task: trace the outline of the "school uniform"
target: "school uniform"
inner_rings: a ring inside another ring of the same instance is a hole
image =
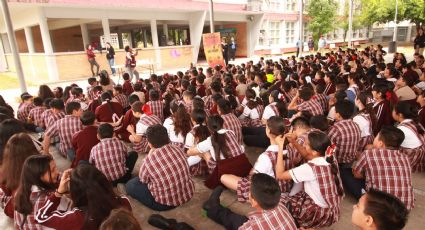
[[[121,103],[122,108],[127,108],[129,107],[129,103],[128,98],[126,95],[122,94],[119,94],[114,97],[114,98],[120,105]]]
[[[225,129],[233,131],[236,136],[237,140],[240,145],[244,145],[243,144],[242,125],[239,119],[232,113],[227,113],[229,114],[222,114],[221,117],[224,120],[223,127]]]
[[[121,127],[117,130],[115,132],[120,139],[126,142],[130,142],[129,138],[130,134],[127,130],[127,128],[129,125],[133,125],[135,127],[138,121],[138,119],[134,117],[132,110],[128,110],[125,114],[123,119]]]
[[[311,116],[323,115],[324,113],[322,107],[319,103],[319,102],[313,99],[311,99],[306,101],[305,101],[298,105],[297,106],[297,111],[303,111],[308,112],[312,115]]]
[[[415,124],[413,120],[409,119],[404,119],[397,127],[402,130],[405,136],[404,141],[402,142],[400,150],[408,156],[410,163],[413,172],[421,172],[425,170],[425,149],[424,142],[425,144],[424,136],[419,133]]]
[[[313,96],[312,99],[315,100],[321,105],[322,109],[322,110],[324,114],[328,112],[329,108],[327,107],[329,107],[329,103],[328,99],[325,94],[317,94]]]
[[[222,129],[217,132],[220,134],[224,134],[225,136],[225,140],[228,151],[228,154],[229,158],[237,157],[238,156],[244,154],[243,150],[239,144],[233,131],[228,130],[224,129]],[[201,142],[196,145],[197,150],[201,153],[205,153],[209,152],[211,155],[211,159],[207,162],[208,166],[208,170],[210,174],[212,173],[215,168],[217,164],[217,159],[215,159],[215,155],[214,146],[213,148],[211,137],[208,137],[207,139]],[[220,153],[220,157],[221,159],[225,159],[222,153]]]
[[[397,197],[405,204],[407,209],[410,210],[414,207],[414,195],[412,186],[411,167],[408,157],[399,150],[385,149],[370,149],[363,152],[357,162],[353,166],[353,170],[364,175],[366,183],[366,190],[375,189],[389,193]]]
[[[351,164],[355,160],[360,140],[361,140],[361,131],[358,125],[350,119],[345,120],[337,121],[330,127],[328,131],[328,135],[332,143],[336,145],[336,149],[335,154],[338,163],[343,164]]]
[[[351,85],[346,91],[348,100],[354,103],[357,96],[357,95],[360,91],[359,87],[355,84]]]
[[[198,94],[201,98],[202,97],[206,96],[206,89],[205,85],[198,85],[197,88],[197,96]]]
[[[331,166],[324,157],[319,157],[313,159],[302,165],[292,169],[289,172],[293,181],[300,186],[294,186],[294,187],[289,195],[284,195],[284,203],[293,217],[300,227],[309,228],[319,228],[329,226],[338,221],[340,217],[340,205],[342,198],[337,192],[338,186],[342,189],[342,185],[336,185],[335,182],[334,176],[340,177],[338,172],[335,176],[331,171]]]
[[[134,178],[127,183],[127,193],[148,207],[155,210],[168,210],[181,205],[189,201],[194,196],[195,187],[189,171],[189,167],[186,159],[186,155],[183,150],[171,144],[168,144],[154,150],[149,154],[146,157],[141,165],[138,178]]]
[[[263,173],[275,178],[276,173],[275,172],[275,168],[277,163],[278,149],[278,145],[270,145],[258,158],[256,162],[253,167],[254,173]],[[250,191],[251,181],[250,175],[249,177],[244,177],[239,180],[237,184],[237,197],[239,202],[244,202],[248,201]],[[278,180],[279,185],[282,193],[290,192],[293,184],[292,181],[288,181]],[[292,169],[295,165],[293,160],[293,156],[289,156],[287,151],[285,151],[285,155],[288,156],[284,158],[285,164],[285,169]]]
[[[119,119],[123,114],[123,108],[121,104],[117,102],[110,101],[110,102],[104,101],[106,102],[102,102],[102,104],[96,108],[95,113],[96,120],[99,122],[114,122],[113,117],[117,117],[114,119]]]
[[[27,123],[28,116],[32,108],[33,109],[35,106],[31,103],[32,104],[22,103],[21,106],[20,105],[17,112],[17,116],[18,120],[23,121],[21,122]]]
[[[37,222],[45,228],[57,229],[78,230],[82,230],[85,220],[87,211],[78,207],[70,208],[66,210],[60,210],[59,207],[61,203],[61,198],[51,194],[47,199],[43,206],[36,212],[35,219]],[[124,208],[131,212],[131,206],[129,200],[125,197],[116,197],[122,208]],[[94,230],[99,229],[89,220],[88,226],[83,229],[90,230]]]
[[[97,145],[93,147],[90,153],[89,163],[92,164],[104,174],[109,181],[113,182],[114,186],[118,183],[126,183],[131,177],[131,173],[134,167],[134,165],[137,159],[137,153],[133,152],[128,153],[126,145],[122,141],[117,138],[113,137],[114,138],[105,138],[101,139]]]
[[[243,127],[259,127],[263,126],[261,119],[264,109],[263,105],[257,105],[256,107],[251,109],[247,106],[245,106],[243,112],[239,118]]]
[[[208,168],[207,164],[204,159],[198,156],[188,156],[187,159],[189,167],[190,174],[193,176],[203,176],[208,174]],[[186,135],[184,149],[189,149],[196,145],[195,134],[195,128],[201,126],[199,125],[195,125],[190,132]]]
[[[0,207],[8,217],[13,219],[14,217],[14,199],[13,194],[16,192],[11,190],[4,185],[6,184],[0,184]]]
[[[358,145],[358,152],[362,152],[364,150],[367,145],[372,144],[374,139],[372,127],[372,121],[370,115],[365,113],[360,113],[353,117],[353,121],[357,124],[360,129],[361,133],[361,137],[360,141]]]
[[[89,106],[88,102],[87,104],[84,98],[77,98],[73,97],[68,103],[65,104],[68,104],[70,102],[76,102],[80,104],[81,108],[83,111],[87,111],[89,107]]]
[[[425,106],[423,107],[421,107],[418,112],[419,123],[424,127],[425,127]]]
[[[139,153],[144,153],[148,152],[148,144],[146,136],[145,136],[147,128],[153,125],[160,124],[162,124],[161,120],[155,115],[149,115],[143,114],[136,125],[136,130],[135,130],[137,135],[142,136],[142,140],[140,142],[134,143],[133,147],[134,151],[138,152]]]
[[[213,106],[213,102],[212,95],[207,95],[209,96],[206,96],[202,98],[204,101],[204,107],[206,111],[211,111],[211,110]]]
[[[161,100],[158,100],[154,101],[150,101],[145,104],[150,106],[150,111],[155,115],[162,121],[164,121],[164,105]]]
[[[70,115],[66,115],[65,117],[55,122],[52,126],[48,127],[47,126],[47,130],[45,134],[50,137],[52,137],[59,136],[60,142],[59,150],[62,155],[65,156],[70,152],[68,151],[73,151],[72,142],[72,138],[74,134],[83,129],[83,126],[81,122],[79,117],[74,116]]]
[[[134,91],[133,86],[130,80],[125,80],[122,87],[123,89],[123,94],[127,96],[131,95]]]
[[[268,120],[270,117],[275,116],[280,116],[279,110],[278,109],[276,105],[278,103],[274,102],[266,106],[262,115],[262,120]]]
[[[161,92],[160,88],[160,84],[157,82],[156,81],[152,81],[151,83],[153,87],[153,89],[159,92]]]
[[[94,99],[96,96],[94,91],[94,87],[96,86],[89,86],[86,88],[87,94],[87,98],[90,100],[94,100]]]
[[[376,136],[382,128],[383,126],[388,125],[392,125],[393,122],[391,109],[388,100],[384,100],[379,102],[374,103],[373,108],[373,110],[376,116],[376,124],[374,130],[374,135]]]
[[[82,161],[88,162],[90,157],[90,153],[93,147],[97,145],[99,143],[99,139],[97,137],[97,133],[98,127],[91,125],[87,126],[86,126],[81,130],[73,135],[72,140],[72,144],[73,148],[76,152],[74,160],[72,161],[71,168],[74,168]]]
[[[185,139],[185,135],[184,137],[182,133],[176,133],[175,130],[174,122],[172,117],[169,117],[164,121],[163,125],[167,130],[168,135],[171,143],[172,144],[182,149],[184,149]]]
[[[41,128],[43,127],[43,120],[42,114],[46,109],[46,108],[41,106],[37,106],[33,108],[32,108],[29,113],[28,116],[29,119],[31,119],[34,125]]]
[[[182,100],[181,101],[181,102],[185,108],[187,113],[190,115],[192,113],[193,107],[192,105],[192,101],[191,101],[187,103]]]
[[[327,83],[325,89],[323,93],[324,94],[328,96],[335,93],[336,91],[336,86],[332,83]]]

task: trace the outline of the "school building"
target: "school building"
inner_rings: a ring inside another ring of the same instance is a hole
[[[70,0],[8,0],[11,15],[24,72],[26,78],[44,82],[85,78],[91,75],[90,67],[84,50],[87,44],[91,44],[101,50],[107,40],[115,47],[116,53],[115,60],[116,64],[124,64],[125,56],[123,48],[127,45],[141,49],[137,58],[153,65],[156,70],[186,67],[204,58],[202,43],[202,33],[209,33],[209,0],[203,0]],[[214,23],[216,32],[235,37],[238,57],[247,57],[255,55],[274,55],[295,51],[295,46],[299,36],[298,0],[214,0]],[[2,16],[0,22],[0,71],[15,71],[15,68],[4,21]],[[338,30],[327,35],[328,43],[341,43],[343,31]],[[368,37],[366,29],[359,29],[354,31],[353,41],[367,41]],[[109,70],[105,52],[98,52],[95,57],[101,68]],[[304,36],[305,42],[309,34],[304,25]]]

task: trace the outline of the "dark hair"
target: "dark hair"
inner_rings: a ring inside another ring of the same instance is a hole
[[[267,121],[267,126],[270,131],[270,133],[276,136],[281,135],[283,135],[285,132],[285,123],[283,118],[279,116],[271,116]]]
[[[187,133],[189,133],[191,129],[191,123],[190,116],[187,112],[186,109],[183,104],[179,104],[175,101],[171,101],[170,108],[173,113],[172,118],[174,126],[174,130],[176,135],[180,134],[184,137],[186,137]]]
[[[81,108],[81,104],[78,102],[69,102],[66,106],[66,112],[69,116],[70,115],[76,110],[82,109]]]
[[[227,95],[226,99],[228,100],[230,104],[229,104],[231,109],[233,110],[237,108],[238,106],[238,102],[235,95],[234,96],[234,91],[232,87],[230,86],[226,86],[224,89],[224,91]]]
[[[372,89],[372,91],[376,91],[377,93],[381,93],[381,99],[387,100],[386,95],[386,94],[389,90],[388,86],[385,84],[375,84]]]
[[[263,173],[254,173],[251,178],[251,182],[250,191],[252,198],[258,203],[261,208],[265,210],[269,210],[273,209],[279,205],[281,194],[281,190],[279,185],[275,178]]]
[[[113,190],[111,182],[106,178],[104,174],[95,167],[88,164],[79,164],[72,172],[70,178],[70,196],[73,202],[74,207],[76,207],[85,211],[85,215],[83,229],[90,229],[94,228],[97,229],[105,218],[109,215],[111,210],[122,206]]]
[[[158,91],[153,89],[149,91],[149,98],[151,101],[155,101],[160,99],[160,95]]]
[[[354,105],[351,101],[344,99],[345,100],[338,101],[336,102],[335,107],[335,112],[339,114],[340,114],[343,119],[347,119],[351,118],[354,112]]]
[[[83,89],[79,87],[73,87],[71,91],[72,95],[75,95],[73,96],[78,97],[82,95],[83,93]]]
[[[49,155],[32,155],[27,158],[24,163],[22,167],[22,171],[19,186],[16,192],[15,199],[15,210],[20,213],[24,215],[30,215],[33,211],[33,204],[30,199],[31,193],[31,187],[35,185],[41,189],[45,192],[53,190],[56,186],[52,183],[48,183],[44,182],[41,178],[46,172],[50,174],[50,179],[52,179],[50,163],[54,159]]]
[[[379,132],[378,134],[379,140],[381,140],[385,145],[388,148],[398,149],[401,145],[405,138],[403,131],[393,126],[383,126]]]
[[[90,77],[89,79],[88,77],[88,82],[90,85],[95,82],[97,81],[95,77]]]
[[[213,81],[210,85],[211,90],[213,90],[213,91],[218,93],[221,92],[222,88],[222,87],[221,83],[217,81]]]
[[[325,115],[315,115],[317,116],[313,116],[310,118],[310,122],[309,122],[311,127],[322,131],[325,132],[327,131],[329,127],[328,120]]]
[[[336,187],[338,195],[343,197],[344,192],[340,180],[338,167],[335,162],[334,160],[334,156],[333,155],[329,156],[326,156],[326,150],[332,145],[331,141],[328,136],[324,133],[320,131],[313,131],[308,134],[308,138],[310,145],[311,149],[317,152],[322,156],[326,158],[326,161],[330,164]]]
[[[113,129],[112,125],[111,125],[107,123],[102,123],[104,124],[99,125],[98,130],[97,132],[101,139],[108,138],[112,138],[114,133],[114,129]]]
[[[291,123],[291,127],[292,125],[295,129],[295,127],[308,128],[310,127],[309,120],[302,116],[299,117],[295,118]]]
[[[170,141],[168,135],[167,131],[165,127],[159,124],[155,125],[149,126],[146,132],[147,139],[150,144],[155,148],[159,148],[165,145],[169,144]]]
[[[406,101],[400,101],[394,108],[394,112],[395,110],[396,114],[402,114],[404,119],[411,119],[413,120],[413,124],[415,125],[417,130],[419,134],[423,135],[425,133],[424,128],[420,125],[419,124],[418,117],[418,113],[417,108],[410,103]]]
[[[141,227],[137,220],[130,211],[122,208],[118,208],[120,209],[115,209],[111,210],[110,215],[104,220],[99,229],[102,230],[141,230]]]
[[[143,103],[139,101],[134,102],[131,106],[131,110],[134,112],[142,113],[142,114],[144,113],[142,109]]]
[[[365,205],[364,210],[364,214],[372,216],[374,222],[378,230],[399,230],[403,229],[407,221],[409,212],[404,204],[400,199],[393,195],[385,192],[373,189],[369,189],[369,190],[366,194]]]
[[[262,105],[262,102],[260,98],[256,96],[256,94],[254,90],[252,89],[247,89],[245,93],[246,98],[248,101],[246,105],[247,105],[249,109],[253,109],[257,107],[258,105]]]
[[[140,101],[140,98],[135,94],[133,94],[129,96],[129,102],[130,106],[135,102]]]
[[[43,104],[43,99],[39,97],[35,97],[33,101],[33,104],[36,106],[42,106]]]
[[[273,90],[270,94],[270,95],[273,99],[274,102],[276,102],[276,108],[278,109],[279,113],[278,115],[285,118],[288,114],[287,106],[285,104],[279,97],[280,92],[277,90]]]
[[[15,134],[25,132],[22,122],[19,121],[14,119],[7,119],[0,123],[0,163],[2,162],[3,154],[3,149],[6,145],[9,139]]]
[[[45,100],[47,98],[53,98],[55,97],[53,92],[52,91],[49,86],[45,85],[41,85],[39,86],[38,97],[41,98],[43,100]]]
[[[8,190],[15,191],[19,184],[20,177],[16,175],[21,175],[23,165],[26,158],[32,155],[38,155],[39,153],[36,148],[30,136],[24,133],[17,133],[11,137],[4,148],[3,161],[1,165],[0,180],[0,184],[5,185]]]
[[[365,107],[365,109],[358,111],[358,113],[356,114],[364,113],[369,115],[371,119],[372,125],[371,123],[372,130],[375,130],[375,127],[377,123],[377,120],[376,115],[373,109],[373,105],[372,103],[368,103],[368,101],[370,98],[369,94],[367,92],[361,91],[363,92],[358,93],[357,98]]]
[[[105,86],[109,85],[110,83],[110,79],[107,73],[105,73],[102,71],[99,75],[100,79],[99,81],[100,85]]]
[[[128,74],[127,72],[123,74],[123,79],[125,80],[129,80],[130,78],[129,72]]]
[[[228,114],[232,112],[232,109],[229,101],[225,99],[221,98],[222,99],[217,100],[217,105],[220,110],[223,114]]]
[[[81,121],[84,126],[93,125],[96,118],[95,119],[95,114],[91,111],[87,111],[83,112],[83,113],[80,118]]]
[[[226,143],[226,138],[225,134],[219,134],[218,131],[222,129],[224,122],[223,118],[222,118],[218,115],[213,115],[208,118],[207,126],[211,134],[211,140],[213,148],[215,153],[215,157],[216,161],[220,161],[220,153],[222,153],[225,159],[229,158],[230,156],[230,151]]]
[[[120,85],[116,85],[115,87],[114,85],[114,90],[118,92],[118,93],[122,93],[123,91],[123,87]]]
[[[43,102],[42,104],[45,108],[46,106],[46,109],[50,109],[50,102],[54,99],[52,98],[46,98]]]
[[[299,97],[305,101],[307,101],[311,99],[311,98],[314,94],[313,90],[311,88],[307,87],[303,87],[300,91],[299,89]]]
[[[62,99],[54,98],[56,99],[52,99],[49,104],[51,108],[57,109],[59,110],[63,110],[65,106],[63,101]]]
[[[196,97],[194,97],[192,101],[192,108],[195,109],[200,109],[204,110],[205,106],[204,101],[203,102],[202,98]]]
[[[207,116],[204,110],[200,109],[194,109],[191,114],[191,117],[196,124],[200,126],[198,126],[193,128],[194,132],[194,136],[198,138],[198,142],[204,141],[206,139],[210,136],[210,133],[207,126],[206,127],[205,123]]]

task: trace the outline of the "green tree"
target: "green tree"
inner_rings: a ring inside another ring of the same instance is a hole
[[[344,32],[343,37],[343,41],[345,42],[347,37],[347,33],[349,29],[349,1],[351,0],[345,0],[344,5],[344,13],[342,17],[340,18],[341,20],[340,26],[339,27],[343,29]],[[360,5],[356,4],[356,3],[354,0],[353,7],[353,14],[352,29],[353,31],[362,27],[360,22],[360,18],[357,12],[359,12]]]
[[[335,28],[335,24],[338,5],[335,0],[312,0],[307,3],[306,9],[308,17],[308,24],[307,29],[312,32],[312,35],[315,42],[315,46],[317,47],[318,41],[321,35],[325,34],[331,31]]]

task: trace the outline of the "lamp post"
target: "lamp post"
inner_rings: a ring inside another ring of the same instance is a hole
[[[213,4],[213,0],[209,0],[209,6],[210,22],[210,33],[214,33],[214,13]]]
[[[398,8],[398,0],[396,0],[395,14],[394,25],[393,40],[394,41],[390,42],[388,52],[391,53],[395,53],[397,50],[397,45],[396,47],[397,39],[397,24]]]
[[[351,48],[352,48],[352,37],[353,31],[351,30],[353,30],[352,26],[353,22],[353,1],[355,0],[349,0],[349,20],[348,37],[348,47]]]

